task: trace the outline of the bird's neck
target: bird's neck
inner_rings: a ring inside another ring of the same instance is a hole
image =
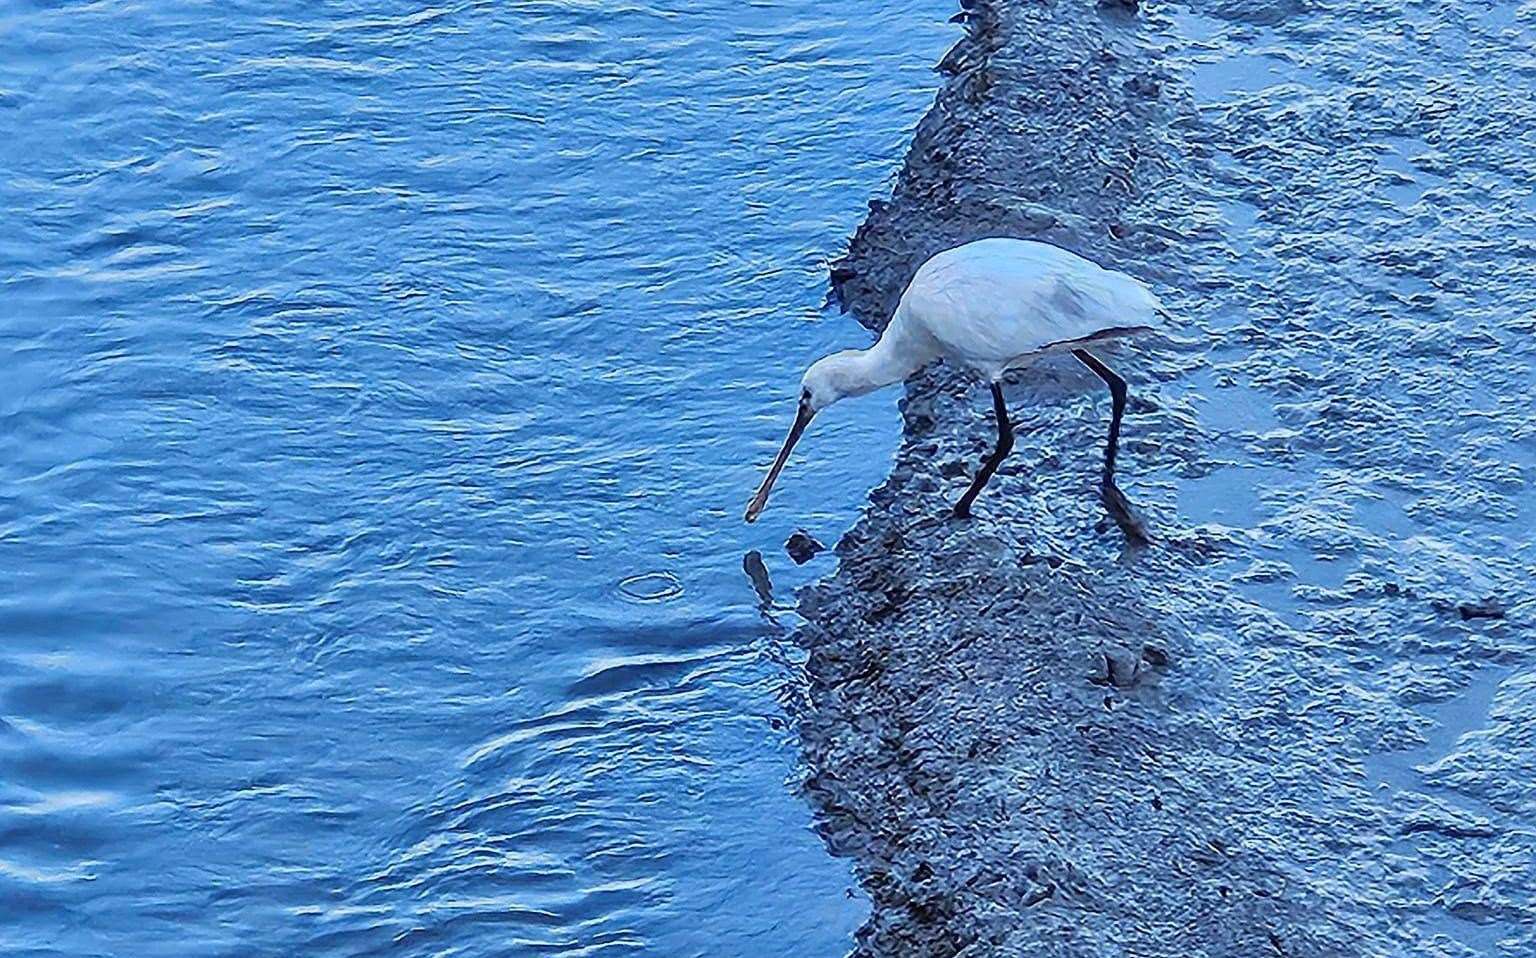
[[[866,392],[903,381],[934,358],[937,352],[915,338],[907,335],[901,325],[894,320],[878,341],[868,349],[857,352],[857,371],[865,386],[860,392]]]

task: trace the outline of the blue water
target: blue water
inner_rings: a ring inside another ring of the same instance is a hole
[[[815,430],[759,526],[742,526],[739,512],[787,423],[800,366],[822,351],[863,341],[855,325],[824,311],[825,265],[891,175],[938,81],[929,67],[954,36],[947,3],[608,3],[147,3],[9,4],[0,13],[0,645],[0,953],[19,955],[840,955],[865,912],[845,863],[828,857],[795,790],[795,749],[779,701],[794,692],[795,660],[741,571],[744,551],[765,553],[781,600],[827,564],[789,567],[778,544],[801,524],[830,542],[884,473],[897,428],[891,395],[867,398]]]

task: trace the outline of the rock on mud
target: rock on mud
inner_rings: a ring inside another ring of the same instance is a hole
[[[788,538],[785,544],[786,553],[797,564],[804,564],[821,552],[825,550],[825,546],[820,542],[803,530],[798,530]]]
[[[1505,611],[1501,603],[1492,597],[1473,602],[1465,602],[1458,605],[1457,611],[1463,620],[1480,619],[1501,619],[1505,617]]]

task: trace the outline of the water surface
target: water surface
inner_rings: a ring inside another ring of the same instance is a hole
[[[760,525],[743,527],[739,512],[788,420],[798,368],[823,350],[862,342],[855,325],[824,313],[825,265],[894,169],[937,82],[929,67],[954,35],[937,0],[858,5],[707,3],[79,4],[11,7],[0,15],[0,358],[0,867],[0,951],[12,954],[841,954],[865,909],[810,829],[777,696],[793,693],[794,665],[740,570],[746,549],[767,553],[780,598],[821,567],[788,568],[777,545],[798,524],[832,541],[883,473],[896,433],[892,396],[870,397],[819,423]]]

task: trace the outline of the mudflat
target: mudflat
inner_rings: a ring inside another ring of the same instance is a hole
[[[939,64],[948,80],[918,130],[890,199],[877,201],[832,272],[834,294],[861,324],[879,330],[915,268],[933,252],[990,234],[1047,240],[1152,283],[1183,325],[1174,335],[1122,348],[1112,359],[1132,383],[1118,479],[1152,525],[1153,545],[1130,551],[1094,495],[1109,404],[1091,373],[1054,360],[1007,388],[1018,444],[967,522],[948,513],[993,439],[984,388],[940,364],[906,383],[902,440],[890,476],[837,547],[838,571],[801,596],[808,685],[795,704],[813,803],[831,849],[852,857],[874,905],[856,954],[1193,957],[1536,954],[1536,743],[1526,731],[1536,714],[1531,482],[1536,479],[1536,213],[1526,131],[1536,128],[1536,104],[1504,92],[1536,75],[1528,42],[1536,16],[1449,4],[1214,4],[1129,10],[1083,2],[979,1],[966,9],[966,36]],[[1464,616],[1462,608],[1498,608],[1502,617]]]

